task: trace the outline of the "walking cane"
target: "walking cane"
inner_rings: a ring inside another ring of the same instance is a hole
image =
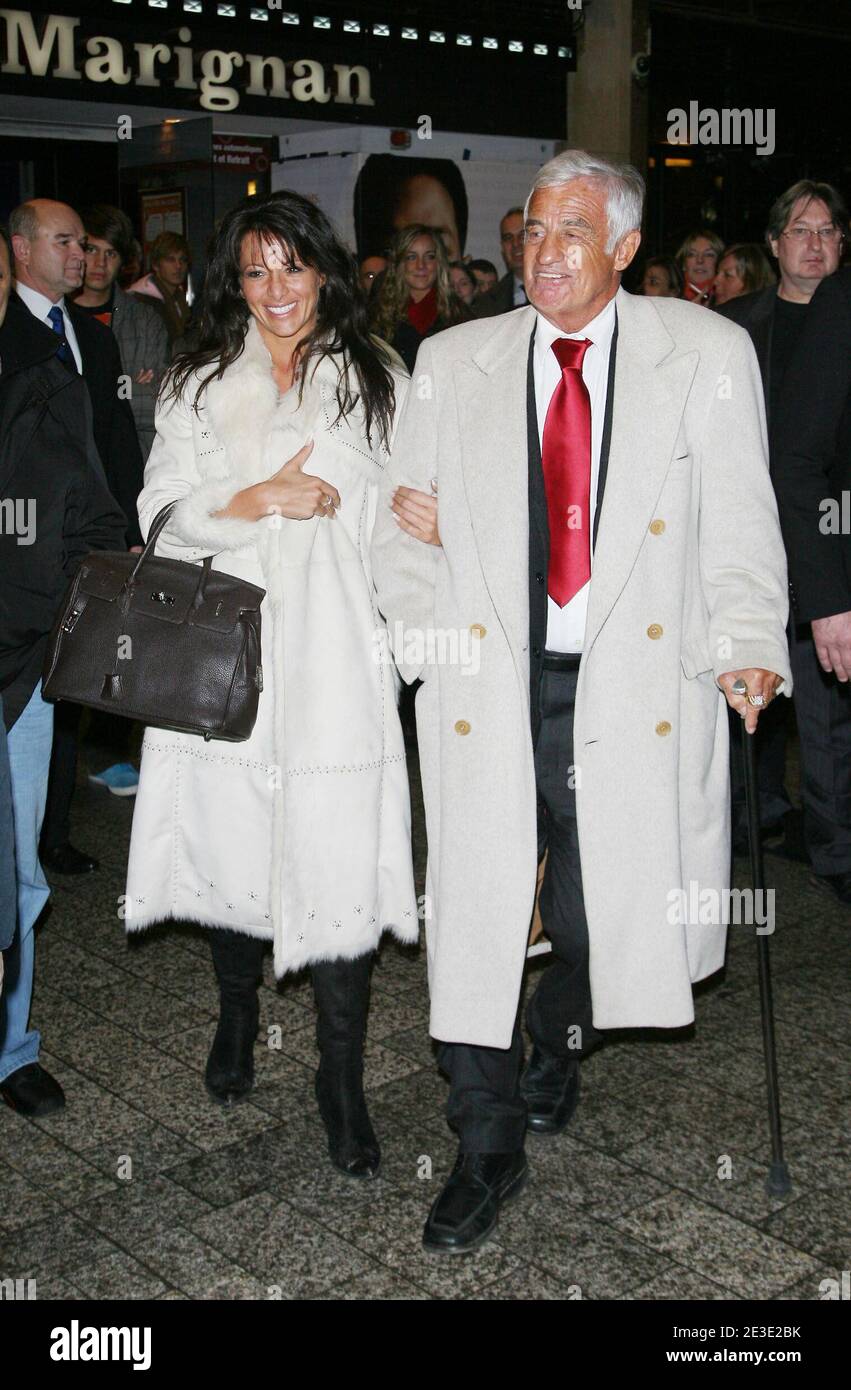
[[[766,1075],[768,1110],[772,1155],[765,1187],[771,1196],[785,1196],[791,1189],[791,1179],[783,1154],[776,1054],[768,934],[757,934],[757,953],[763,1045]],[[760,900],[764,889],[763,860],[760,827],[760,814],[755,752],[755,734],[748,734],[742,723],[742,735],[745,797],[751,869],[755,903]],[[732,686],[732,693],[747,695],[747,685],[740,677]]]

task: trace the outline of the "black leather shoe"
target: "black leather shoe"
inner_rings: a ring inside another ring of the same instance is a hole
[[[65,875],[81,875],[96,871],[99,867],[99,860],[76,849],[69,842],[40,852],[41,865],[49,871]]]
[[[810,875],[810,883],[821,891],[830,894],[843,905],[851,906],[851,871],[833,875],[822,875],[814,873]]]
[[[536,1134],[556,1135],[565,1129],[578,1105],[580,1088],[580,1063],[576,1057],[563,1058],[545,1053],[535,1045],[528,1065],[521,1079],[520,1086],[521,1093],[527,1104],[527,1130]]]
[[[40,1118],[64,1109],[65,1097],[61,1084],[37,1063],[32,1063],[20,1068],[8,1076],[0,1085],[0,1095],[11,1108],[25,1117]]]
[[[496,1227],[500,1208],[519,1194],[528,1178],[528,1164],[523,1150],[506,1154],[459,1154],[452,1172],[442,1191],[432,1206],[423,1231],[423,1244],[427,1249],[447,1253],[463,1253],[473,1250],[486,1241]]]

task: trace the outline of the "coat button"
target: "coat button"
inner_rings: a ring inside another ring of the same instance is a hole
[[[541,647],[535,646],[532,652],[533,656],[537,659],[541,657]]]
[[[476,623],[470,626],[470,631],[473,636],[481,640],[486,634],[487,630],[483,624]]]
[[[661,519],[654,519],[649,526],[650,533],[654,535],[661,535],[665,530],[665,521]]]
[[[647,636],[652,640],[658,640],[663,634],[663,630],[662,626],[656,623],[652,623],[647,629]]]
[[[542,572],[536,572],[535,577],[537,584],[544,584],[544,576]]]
[[[656,734],[660,736],[667,736],[671,731],[672,727],[669,721],[660,721],[655,727]]]
[[[454,726],[456,733],[460,735],[467,735],[471,730],[471,726],[469,722],[465,720],[457,720]]]

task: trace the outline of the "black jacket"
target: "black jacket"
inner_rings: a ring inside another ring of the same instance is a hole
[[[136,505],[143,484],[144,464],[130,401],[119,394],[119,378],[124,375],[119,348],[113,331],[66,300],[66,305],[77,339],[83,366],[83,375],[92,403],[94,437],[110,490],[127,518],[127,545],[142,544]]]
[[[750,335],[758,360],[762,378],[763,389],[767,411],[771,396],[771,354],[775,307],[777,299],[777,285],[772,285],[760,291],[735,298],[714,311],[745,329]]]
[[[126,520],[109,491],[93,439],[90,401],[82,378],[69,372],[56,357],[56,336],[12,296],[0,334],[0,622],[0,683],[6,727],[10,729],[28,702],[39,679],[48,635],[69,581],[82,558],[93,549],[123,549]]]
[[[406,318],[401,319],[396,328],[391,345],[403,360],[410,375],[414,374],[415,364],[420,345],[426,337],[430,337],[471,317],[468,312],[451,322],[439,316],[425,334],[421,334],[415,326]]]
[[[508,271],[497,284],[490,291],[474,300],[472,308],[474,317],[479,318],[500,315],[520,306],[514,306],[514,289],[515,279],[513,271]]]
[[[842,505],[851,503],[851,267],[847,267],[824,279],[810,303],[806,322],[784,378],[784,389],[771,432],[773,477],[788,560],[791,587],[799,620],[806,621],[851,610],[851,534],[829,530],[829,514],[822,504],[834,498],[842,526]]]

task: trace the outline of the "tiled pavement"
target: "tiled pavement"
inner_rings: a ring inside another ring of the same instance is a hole
[[[696,1028],[675,1037],[619,1037],[584,1063],[582,1105],[564,1136],[528,1141],[532,1180],[521,1198],[503,1214],[496,1239],[471,1256],[446,1260],[427,1255],[420,1246],[421,1223],[455,1152],[441,1113],[446,1093],[428,1042],[424,954],[385,945],[374,973],[367,1060],[370,1107],[385,1152],[382,1175],[375,1184],[347,1181],[330,1167],[312,1095],[314,1013],[309,982],[303,975],[276,989],[268,959],[251,1102],[225,1112],[208,1101],[201,1077],[216,1014],[216,992],[202,931],[171,926],[128,945],[118,913],[132,805],[81,786],[75,801],[75,843],[100,855],[102,869],[86,881],[58,880],[38,945],[34,1022],[43,1032],[43,1060],[66,1087],[67,1110],[36,1125],[0,1107],[0,1278],[35,1278],[39,1299],[412,1299],[817,1300],[820,1282],[851,1268],[847,1143],[844,1133],[851,1074],[847,999],[849,914],[811,889],[804,866],[766,858],[776,892],[777,928],[771,942],[786,1146],[794,1184],[788,1199],[771,1199],[763,1189],[768,1147],[753,937],[733,927],[725,978],[699,990]],[[416,838],[420,868],[423,848],[419,813]]]

